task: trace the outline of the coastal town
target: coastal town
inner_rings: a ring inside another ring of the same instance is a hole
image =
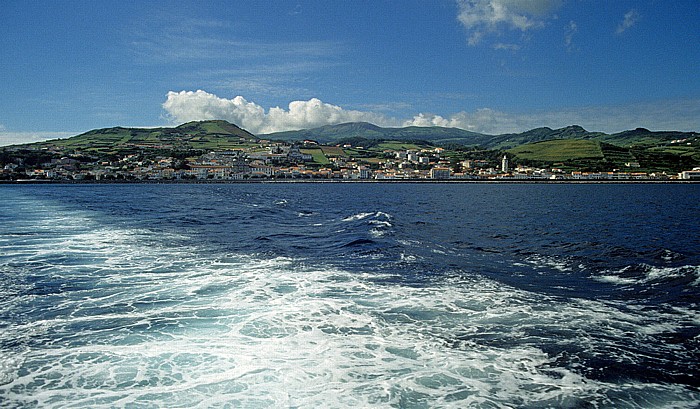
[[[63,156],[66,152],[60,149],[41,148],[41,155],[35,155],[34,160],[16,159],[19,155],[11,156],[13,147],[4,150],[5,159],[0,170],[0,180],[7,181],[203,181],[259,181],[270,180],[299,181],[307,180],[364,181],[400,180],[409,181],[428,180],[451,181],[541,181],[562,180],[601,181],[605,180],[640,181],[700,180],[700,167],[676,173],[652,173],[637,171],[638,164],[626,163],[624,169],[591,172],[555,167],[540,168],[513,163],[507,154],[497,157],[464,159],[440,147],[430,147],[422,149],[387,149],[374,156],[363,155],[363,147],[347,145],[337,146],[321,146],[313,140],[296,143],[285,143],[262,140],[256,149],[242,149],[211,151],[194,156],[153,155],[151,151],[136,152],[107,158],[86,152],[75,151]]]

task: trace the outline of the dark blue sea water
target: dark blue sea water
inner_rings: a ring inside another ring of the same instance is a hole
[[[347,407],[456,408],[694,408],[700,406],[700,185],[456,184],[335,184],[85,185],[0,186],[0,407],[341,408]]]

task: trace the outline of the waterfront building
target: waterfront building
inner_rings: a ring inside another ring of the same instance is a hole
[[[691,171],[684,171],[679,173],[679,179],[688,180],[700,180],[700,168],[695,168]]]
[[[451,175],[451,172],[449,168],[445,167],[435,167],[430,170],[430,178],[433,179],[449,179]]]

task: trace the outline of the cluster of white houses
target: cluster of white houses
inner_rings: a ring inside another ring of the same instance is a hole
[[[440,180],[457,179],[488,180],[492,179],[511,180],[662,180],[669,179],[700,180],[700,168],[682,172],[676,175],[621,171],[603,172],[569,172],[557,168],[545,169],[520,166],[511,169],[508,158],[504,155],[499,168],[484,167],[485,161],[476,161],[466,160],[459,163],[460,172],[454,172],[448,160],[439,160],[439,152],[432,157],[417,152],[403,151],[395,153],[396,162],[390,160],[382,163],[378,169],[372,169],[365,163],[353,161],[334,161],[334,168],[313,168],[300,164],[292,166],[274,166],[269,159],[258,158],[251,160],[240,154],[236,155],[229,153],[212,153],[203,157],[205,159],[189,165],[189,169],[181,171],[175,178],[191,177],[196,179],[239,180],[253,178],[302,178],[325,179],[370,180],[396,180],[429,179]],[[428,165],[416,169],[415,164]]]
[[[99,180],[119,179],[130,180],[235,180],[258,179],[329,179],[352,180],[407,180],[420,179],[449,180],[659,180],[676,179],[689,180],[700,180],[700,167],[674,175],[622,171],[606,172],[573,172],[555,168],[545,169],[520,166],[511,167],[507,156],[503,156],[499,167],[495,168],[484,160],[466,160],[455,164],[442,157],[443,148],[419,151],[386,151],[384,160],[372,162],[350,159],[346,156],[327,157],[330,163],[325,167],[306,165],[314,159],[297,146],[276,145],[260,152],[226,151],[212,152],[187,161],[179,161],[171,157],[160,157],[154,160],[143,161],[138,155],[128,155],[114,162],[83,164],[72,158],[55,159],[38,167],[23,170],[27,177],[35,179],[76,180],[92,179]],[[17,170],[18,164],[7,164],[0,172],[8,174]]]

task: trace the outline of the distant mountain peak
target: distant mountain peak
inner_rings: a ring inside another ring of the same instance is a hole
[[[579,132],[589,132],[581,126],[579,125],[571,125],[560,129],[564,129]]]
[[[201,120],[199,121],[192,121],[184,123],[175,127],[175,129],[189,128],[196,127],[202,127],[208,125],[212,125],[228,127],[232,127],[238,129],[242,129],[237,125],[232,123],[225,120]]]

